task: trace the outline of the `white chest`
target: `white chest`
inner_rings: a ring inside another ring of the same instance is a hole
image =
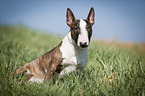
[[[68,73],[75,70],[75,69],[79,68],[80,70],[84,70],[85,67],[87,63],[88,59],[88,49],[86,48],[84,49],[78,48],[74,45],[73,44],[70,37],[70,33],[63,39],[62,46],[61,45],[60,50],[62,54],[63,62],[62,60],[62,65],[65,66],[64,70],[59,74],[63,75],[65,70],[67,73],[68,71]]]
[[[74,66],[80,65],[84,65],[84,67],[88,60],[88,50],[86,49],[81,50],[77,49],[78,50],[71,50],[69,47],[68,49],[62,50],[61,49],[62,55],[63,60],[62,65],[68,64],[71,65],[76,65]]]

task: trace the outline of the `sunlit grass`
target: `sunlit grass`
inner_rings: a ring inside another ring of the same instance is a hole
[[[134,95],[136,96],[144,94],[145,78],[145,57],[144,53],[139,55],[138,51],[134,48],[131,49],[121,48],[117,46],[113,46],[106,45],[96,41],[92,41],[89,47],[89,59],[84,73],[76,73],[74,72],[67,76],[65,76],[62,80],[58,80],[54,85],[51,81],[45,84],[38,84],[34,83],[34,84],[27,83],[21,74],[17,78],[13,74],[15,73],[16,69],[33,60],[39,57],[57,45],[62,39],[62,38],[33,30],[21,26],[13,27],[4,26],[0,26],[0,95],[28,95],[45,96],[43,95],[64,96],[72,95],[74,96],[79,95],[94,96],[98,95],[123,96],[130,96]]]

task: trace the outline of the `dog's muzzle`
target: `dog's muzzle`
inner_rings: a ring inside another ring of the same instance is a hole
[[[81,48],[85,48],[88,47],[87,42],[81,43],[83,42],[80,42],[80,46]]]

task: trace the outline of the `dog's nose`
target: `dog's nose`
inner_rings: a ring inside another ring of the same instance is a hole
[[[80,42],[80,46],[83,48],[88,47],[87,42]]]

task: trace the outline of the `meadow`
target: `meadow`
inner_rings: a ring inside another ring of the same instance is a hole
[[[45,84],[39,84],[35,83],[31,84],[27,82],[22,74],[15,76],[14,74],[18,68],[31,61],[41,56],[45,53],[59,44],[63,37],[56,36],[46,33],[42,31],[38,31],[22,26],[8,26],[0,25],[0,96],[26,96],[24,95],[31,96],[140,96],[144,95],[145,85],[145,52],[137,50],[136,46],[129,48],[125,46],[121,46],[109,44],[104,44],[98,41],[92,40],[90,45],[88,49],[89,49],[89,54],[88,63],[85,69],[85,73],[78,73],[74,72],[66,76],[62,79],[55,82],[57,83],[48,82]]]

